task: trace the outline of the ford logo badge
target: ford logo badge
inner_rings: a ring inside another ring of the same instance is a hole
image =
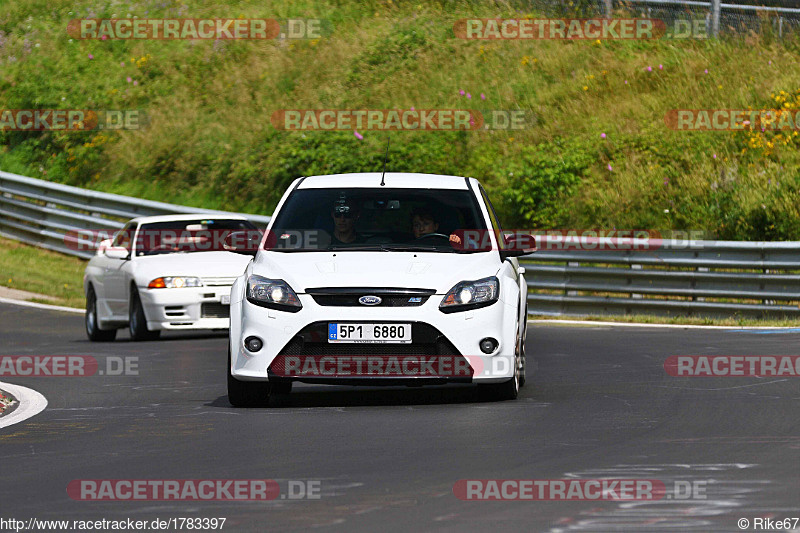
[[[359,298],[359,303],[363,305],[368,305],[372,306],[374,305],[378,305],[382,302],[382,298],[376,296],[370,295],[366,295]]]

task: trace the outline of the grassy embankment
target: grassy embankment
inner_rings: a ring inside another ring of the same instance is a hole
[[[666,127],[663,116],[671,109],[800,107],[799,41],[779,41],[769,33],[716,40],[600,41],[470,41],[453,38],[453,21],[466,16],[526,16],[504,3],[477,6],[470,3],[246,1],[211,4],[197,0],[119,3],[91,1],[31,0],[0,6],[0,108],[62,108],[143,109],[149,114],[149,127],[139,131],[46,134],[0,133],[0,168],[75,185],[198,206],[269,213],[288,182],[300,175],[380,169],[386,133],[365,130],[361,141],[351,132],[284,132],[269,124],[273,111],[288,108],[418,108],[524,109],[537,115],[535,125],[523,131],[459,132],[399,132],[392,135],[389,169],[474,175],[484,181],[509,227],[599,227],[706,230],[710,237],[733,239],[800,239],[800,152],[793,132],[677,132]],[[68,38],[66,23],[76,17],[128,17],[316,17],[327,20],[332,31],[322,39],[289,41],[82,41]]]
[[[288,182],[300,175],[380,169],[386,133],[362,130],[363,141],[350,132],[284,132],[269,124],[274,110],[305,108],[411,108],[522,109],[536,114],[536,123],[523,131],[441,132],[400,132],[392,134],[389,169],[479,176],[493,196],[507,227],[701,229],[712,239],[800,239],[800,156],[798,136],[790,132],[676,132],[665,126],[664,115],[670,109],[800,108],[799,42],[792,39],[779,41],[770,33],[744,35],[720,40],[663,40],[642,42],[469,41],[453,38],[453,21],[463,17],[526,16],[506,4],[370,2],[247,1],[211,4],[197,0],[119,3],[91,1],[32,0],[0,5],[0,108],[144,109],[150,124],[140,131],[69,133],[0,132],[0,169],[106,191],[204,207],[269,213]],[[292,41],[79,41],[65,34],[68,20],[81,17],[121,18],[129,16],[148,17],[325,18],[333,30],[321,39]],[[58,296],[56,286],[74,286],[68,278],[27,288]]]

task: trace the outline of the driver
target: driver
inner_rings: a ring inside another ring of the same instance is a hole
[[[431,211],[423,208],[418,208],[413,210],[412,215],[412,228],[414,235],[414,237],[418,239],[425,235],[429,234],[436,233],[439,227],[439,223],[435,221],[434,217]]]
[[[435,219],[433,214],[429,209],[423,208],[417,208],[412,211],[412,230],[415,238],[419,239],[427,235],[434,234],[438,234],[439,223]],[[449,235],[449,241],[457,244],[461,242],[461,238],[454,234]]]

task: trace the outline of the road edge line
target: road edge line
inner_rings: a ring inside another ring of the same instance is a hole
[[[85,310],[69,307],[52,305],[13,299],[12,298],[0,297],[0,303],[4,303],[9,304],[42,309],[76,313],[84,314]]]
[[[795,330],[800,329],[796,326],[727,326],[705,325],[692,325],[670,324],[646,323],[616,322],[610,321],[576,320],[553,319],[529,319],[528,323],[545,324],[563,324],[586,325],[609,326],[634,327],[672,328],[691,329],[718,329],[741,330]]]
[[[29,388],[2,382],[0,382],[0,388],[13,396],[17,400],[18,405],[11,413],[0,417],[0,428],[4,428],[24,421],[44,411],[48,404],[47,400],[41,393]]]

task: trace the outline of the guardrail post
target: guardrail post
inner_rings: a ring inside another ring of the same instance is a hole
[[[576,296],[578,295],[578,291],[573,291],[565,290],[564,294],[566,295],[564,296]],[[567,265],[569,267],[579,267],[581,263],[577,262],[568,262]],[[570,277],[568,271],[565,276],[565,285],[568,285]]]
[[[639,293],[631,293],[630,297],[633,299],[642,299],[643,295]],[[642,270],[642,267],[643,268],[641,264],[632,264],[631,266],[631,270]]]
[[[719,36],[720,23],[721,5],[721,0],[712,0],[711,10],[712,22],[712,34],[715,38]]]
[[[710,268],[706,267],[697,267],[696,271],[699,272],[710,272]],[[705,299],[707,298],[703,297],[694,296],[693,298],[692,296],[692,301],[696,301],[701,302],[707,300]],[[695,289],[697,285],[696,280],[691,281],[691,286],[694,290]]]
[[[604,0],[604,15],[607,19],[612,17],[612,0]]]
[[[779,37],[782,38],[783,32],[783,17],[781,16],[779,16],[778,23],[779,33]]]

